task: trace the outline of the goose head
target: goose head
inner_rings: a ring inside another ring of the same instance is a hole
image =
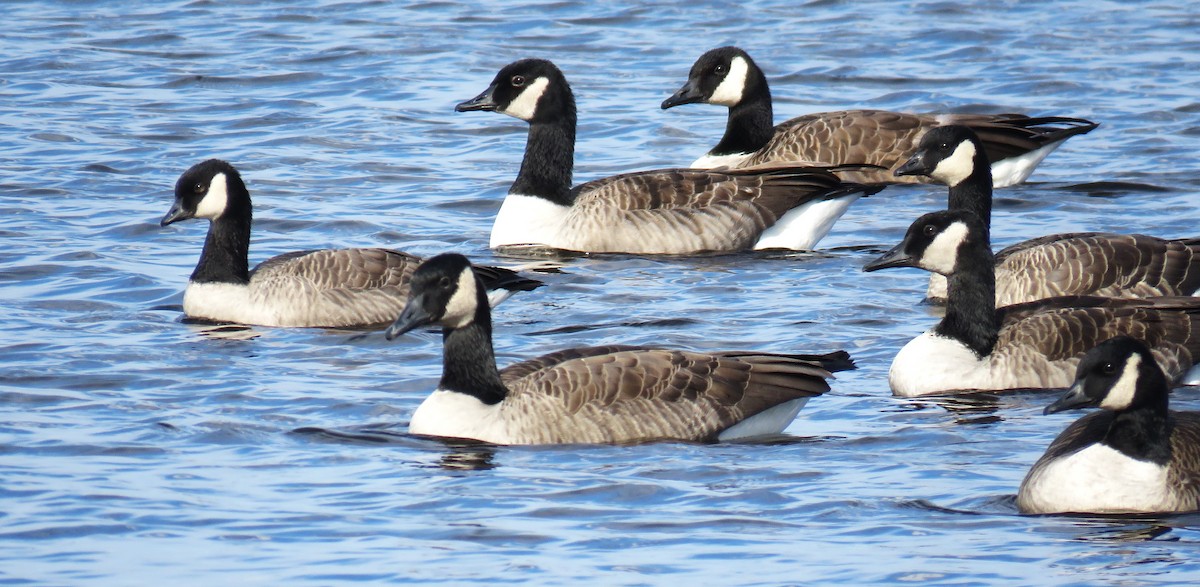
[[[459,112],[474,111],[489,111],[503,113],[530,123],[574,113],[575,108],[573,95],[564,75],[552,62],[542,59],[523,59],[507,65],[500,70],[486,90],[474,98],[457,104],[455,110]]]
[[[693,103],[706,103],[734,107],[741,103],[748,90],[756,84],[766,84],[765,78],[757,66],[746,52],[737,47],[729,46],[711,50],[705,53],[693,64],[686,83],[660,105],[663,110],[676,106]]]
[[[385,332],[385,337],[390,340],[421,326],[436,324],[448,330],[462,328],[476,321],[478,314],[488,312],[486,296],[468,259],[460,254],[441,254],[427,260],[418,267],[412,275],[409,298],[402,313]]]
[[[172,208],[161,218],[160,225],[165,226],[183,220],[194,218],[215,220],[225,215],[231,210],[240,208],[249,214],[249,197],[248,192],[237,170],[229,163],[216,159],[209,159],[188,169],[178,180],[175,187],[175,196]]]
[[[1119,336],[1100,343],[1086,354],[1078,366],[1074,383],[1068,392],[1044,410],[1045,414],[1086,407],[1095,407],[1115,411],[1120,411],[1165,401],[1168,385],[1160,367],[1145,344],[1131,336]]]
[[[985,238],[986,230],[977,216],[969,211],[940,211],[923,215],[913,222],[900,243],[862,268],[867,272],[896,267],[914,267],[945,275],[953,274],[958,267],[963,250],[970,246],[978,246],[981,239]]]
[[[931,129],[922,136],[916,150],[905,163],[895,170],[895,176],[927,176],[950,187],[956,186],[975,173],[977,169],[990,169],[982,144],[974,132],[968,127],[961,125],[948,125]]]

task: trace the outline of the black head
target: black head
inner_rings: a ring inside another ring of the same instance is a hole
[[[891,267],[915,267],[946,275],[953,273],[958,265],[960,253],[964,246],[977,245],[986,231],[978,216],[968,211],[940,211],[922,215],[910,226],[902,242],[863,267],[864,271],[870,272]]]
[[[574,116],[575,108],[573,94],[562,72],[551,61],[540,59],[521,59],[502,68],[485,91],[474,98],[456,105],[455,110],[459,112],[472,111],[493,111],[509,115],[531,123],[566,116]]]
[[[980,141],[974,131],[964,125],[948,125],[931,129],[923,135],[916,150],[906,162],[894,171],[894,175],[899,176],[913,175],[926,176],[952,187],[960,183],[979,169],[986,169],[990,171],[990,166]]]
[[[178,179],[175,188],[175,198],[172,207],[160,221],[162,227],[181,220],[196,218],[217,219],[233,209],[249,211],[249,195],[237,170],[229,163],[216,159],[209,159],[190,168]]]
[[[430,258],[421,264],[412,275],[408,302],[402,313],[384,333],[388,341],[415,328],[436,323],[447,329],[460,328],[474,322],[482,300],[482,308],[487,311],[486,297],[468,259],[460,254],[447,253]]]
[[[1055,402],[1045,408],[1044,413],[1048,414],[1071,409],[1096,406],[1113,411],[1121,411],[1167,401],[1168,385],[1164,374],[1146,345],[1142,342],[1130,336],[1118,336],[1101,343],[1089,351],[1078,365],[1074,383],[1068,392]]]
[[[711,50],[702,55],[694,64],[690,70],[687,82],[660,106],[664,110],[678,105],[702,102],[733,107],[738,105],[745,96],[748,88],[757,83],[765,84],[765,80],[756,64],[745,51],[736,47],[728,46]]]

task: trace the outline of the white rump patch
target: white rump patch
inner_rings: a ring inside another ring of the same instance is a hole
[[[722,431],[718,436],[718,441],[727,441],[781,433],[794,419],[810,398],[805,397],[785,402],[754,415]]]
[[[1177,506],[1168,486],[1168,468],[1149,462],[1134,459],[1104,444],[1096,443],[1074,453],[1060,457],[1033,471],[1022,484],[1018,497],[1018,505],[1024,513],[1054,513],[1075,512],[1082,513],[1161,512],[1174,510]]]
[[[508,444],[510,440],[500,415],[500,408],[504,402],[489,405],[468,394],[441,389],[436,389],[418,407],[411,417],[408,430],[410,434],[439,437],[474,439],[499,444]]]
[[[748,64],[742,56],[735,56],[731,61],[729,71],[723,80],[714,91],[707,103],[731,107],[735,106],[742,100],[748,72]]]
[[[993,185],[996,188],[1006,187],[1024,182],[1032,173],[1037,166],[1052,152],[1058,148],[1067,139],[1063,139],[1049,144],[1030,152],[1000,160],[992,163],[991,170]]]
[[[221,216],[226,210],[228,198],[227,178],[224,173],[218,173],[211,178],[208,190],[197,206],[195,217],[213,220]]]
[[[473,322],[477,308],[476,278],[472,269],[468,266],[460,274],[455,292],[447,303],[445,312],[440,322],[444,327],[453,328],[461,328]]]
[[[938,163],[929,176],[951,187],[956,186],[972,174],[974,167],[974,157],[976,153],[976,147],[972,142],[965,140],[957,146],[952,154]]]
[[[763,232],[754,246],[755,250],[771,249],[811,250],[829,232],[836,221],[843,216],[849,206],[860,198],[860,193],[829,200],[813,201],[789,210],[773,225]]]
[[[967,237],[968,233],[968,226],[959,220],[948,225],[941,233],[937,235],[921,255],[920,262],[921,268],[944,275],[949,275],[954,271],[960,247]]]
[[[535,115],[539,101],[549,84],[549,79],[545,77],[539,77],[527,84],[523,91],[506,107],[499,112],[527,121],[531,120]]]
[[[508,194],[505,199],[498,213],[492,229],[489,246],[493,248],[517,245],[541,245],[560,248],[566,248],[560,237],[560,230],[570,209],[540,197],[515,194]]]
[[[1138,368],[1142,360],[1141,354],[1132,354],[1126,362],[1119,378],[1105,396],[1100,404],[1101,408],[1115,411],[1124,410],[1132,404],[1135,395],[1138,376]]]

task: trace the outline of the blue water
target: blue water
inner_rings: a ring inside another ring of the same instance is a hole
[[[409,416],[437,380],[441,337],[421,332],[388,344],[379,333],[258,328],[210,330],[181,322],[181,293],[207,229],[200,221],[159,228],[178,174],[202,159],[221,156],[243,169],[256,205],[252,263],[280,252],[326,246],[395,246],[423,256],[454,249],[482,262],[518,265],[528,260],[495,257],[486,246],[491,220],[520,163],[525,124],[493,113],[453,113],[453,105],[479,93],[502,65],[526,55],[553,58],[573,83],[581,110],[576,180],[690,162],[720,138],[724,109],[698,105],[658,110],[702,51],[724,44],[741,44],[767,70],[779,120],[811,111],[861,107],[922,111],[1006,111],[1080,116],[1103,125],[1052,154],[1027,184],[1000,192],[992,229],[998,245],[1059,230],[1114,230],[1180,236],[1200,234],[1200,6],[1192,2],[771,2],[618,5],[571,0],[509,3],[244,2],[25,2],[5,4],[0,33],[0,585],[58,585],[439,583],[622,584],[850,584],[1099,585],[1200,583],[1200,515],[1115,519],[1018,516],[1012,500],[1023,474],[1058,431],[1079,414],[1040,415],[1049,395],[1029,394],[967,401],[897,400],[887,392],[886,369],[898,347],[937,319],[920,300],[926,276],[917,270],[861,274],[861,264],[896,242],[913,217],[944,205],[943,188],[890,189],[854,205],[816,253],[733,255],[692,259],[580,258],[543,277],[550,287],[512,299],[497,311],[496,351],[502,364],[564,346],[623,342],[704,349],[851,350],[860,366],[807,406],[782,440],[745,444],[508,448],[457,447],[402,435]],[[1171,400],[1178,409],[1200,409],[1200,397],[1184,390]]]

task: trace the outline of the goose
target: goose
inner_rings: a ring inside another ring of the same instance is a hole
[[[726,172],[674,169],[635,172],[608,177],[571,187],[576,120],[574,95],[562,73],[550,60],[524,59],[503,66],[486,90],[471,100],[456,104],[456,111],[495,111],[530,123],[522,166],[496,217],[490,239],[490,248],[530,245],[593,253],[684,254],[776,248],[800,250],[812,249],[850,205],[861,196],[879,191],[882,187],[842,182],[833,172],[861,166],[819,168],[790,166],[764,170]]]
[[[961,210],[933,212],[920,217],[910,226],[902,242],[864,267],[865,272],[894,267],[917,267],[949,277],[949,295],[945,316],[935,327],[907,343],[894,358],[889,371],[889,383],[894,394],[903,397],[976,390],[997,391],[1034,388],[1065,388],[1071,384],[1076,367],[1085,352],[1101,341],[1119,334],[1135,335],[1147,341],[1159,362],[1173,378],[1182,378],[1200,358],[1200,298],[1182,296],[1133,299],[1074,296],[1058,297],[996,309],[993,304],[995,284],[986,227],[973,212]]]
[[[1103,514],[1184,512],[1200,510],[1200,412],[1169,411],[1169,382],[1147,347],[1133,337],[1119,336],[1101,343],[1081,360],[1073,386],[1060,399],[1043,410],[1047,414],[1085,407],[1100,407],[1102,411],[1082,417],[1066,428],[1052,443],[1021,483],[1017,498],[1018,511],[1029,514],[1074,513],[1099,513]]]
[[[686,83],[660,105],[664,110],[684,104],[705,103],[729,107],[725,134],[715,147],[691,165],[698,168],[738,168],[783,161],[836,164],[850,161],[876,164],[892,170],[899,166],[923,133],[936,126],[953,123],[968,124],[980,134],[993,164],[992,175],[996,188],[1024,182],[1038,164],[1068,138],[1090,132],[1099,125],[1085,119],[1060,117],[1029,117],[1017,114],[913,114],[876,110],[852,110],[816,113],[796,117],[773,127],[772,100],[765,75],[743,49],[730,46],[707,51],[693,64]],[[928,181],[920,177],[894,177],[885,171],[848,176],[860,181],[913,183]]]
[[[995,255],[996,305],[1003,306],[1063,295],[1093,295],[1113,297],[1145,297],[1171,295],[1194,295],[1200,287],[1200,239],[1168,240],[1144,235],[1083,232],[1050,235],[1020,242],[1003,249]],[[911,156],[895,173],[927,176],[948,186],[948,208],[972,211],[983,220],[985,227],[991,224],[992,186],[987,174],[988,162],[984,146],[972,129],[962,125],[949,125],[928,130]],[[934,303],[944,302],[946,279],[934,273],[925,298]]]
[[[607,346],[564,349],[497,370],[493,351],[491,318],[482,283],[465,256],[449,253],[430,258],[414,272],[409,301],[404,311],[384,333],[388,340],[422,326],[436,324],[443,328],[443,371],[439,385],[412,414],[408,431],[414,435],[468,439],[501,444],[626,443],[659,440],[711,442],[781,433],[809,398],[828,392],[831,373],[855,368],[845,350],[819,355],[791,355],[754,352],[695,352],[631,346]]]
[[[208,321],[284,327],[338,327],[387,325],[401,312],[407,297],[410,276],[422,259],[409,254],[382,248],[327,249],[292,252],[272,257],[250,271],[248,258],[252,213],[249,191],[236,168],[228,162],[212,158],[191,167],[176,182],[174,204],[160,221],[161,227],[192,218],[208,219],[210,224],[204,247],[184,294],[183,307],[186,317]],[[513,293],[535,289],[543,283],[501,268],[483,266],[479,271],[492,293],[492,303],[498,303]]]

